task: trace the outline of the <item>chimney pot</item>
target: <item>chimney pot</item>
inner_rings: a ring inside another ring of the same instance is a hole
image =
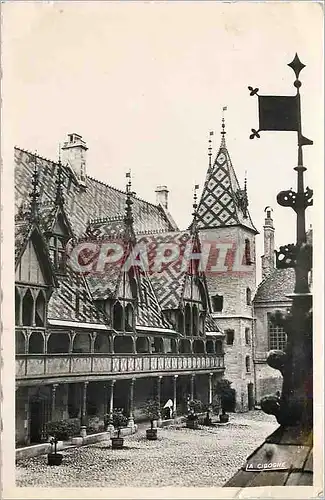
[[[156,191],[155,189],[156,195],[156,201],[158,205],[160,204],[161,206],[167,210],[168,208],[168,194],[169,192],[167,186],[163,185],[159,185],[161,186],[157,186]]]
[[[83,140],[81,135],[74,133],[70,133],[72,134],[68,134],[68,140],[64,142],[62,149],[61,147],[62,155],[62,160],[63,164],[68,164],[75,174],[78,179],[79,184],[86,187],[86,153],[87,149],[86,142]]]

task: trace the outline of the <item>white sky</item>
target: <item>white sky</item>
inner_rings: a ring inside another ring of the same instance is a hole
[[[296,134],[292,132],[261,132],[261,139],[248,140],[251,128],[258,128],[257,98],[250,97],[246,86],[260,87],[260,94],[294,95],[294,73],[287,65],[297,52],[306,67],[301,74],[303,134],[314,141],[314,146],[304,147],[304,163],[307,168],[306,183],[322,196],[322,183],[315,180],[323,169],[323,105],[322,96],[323,74],[322,44],[323,12],[320,4],[308,2],[275,3],[167,2],[91,2],[8,3],[3,6],[4,134],[17,145],[53,159],[57,158],[58,145],[72,132],[81,133],[88,146],[87,173],[116,187],[124,189],[126,171],[131,167],[134,191],[142,198],[155,202],[155,187],[165,183],[169,189],[169,209],[179,226],[184,229],[191,221],[193,184],[199,184],[201,194],[208,164],[208,131],[215,130],[214,151],[219,147],[222,106],[229,106],[226,114],[227,146],[241,185],[247,169],[250,213],[257,229],[262,232],[265,205],[273,206],[277,246],[295,241],[295,215],[291,209],[276,205],[276,195],[280,190],[296,188]],[[257,237],[257,255],[263,254],[262,235]]]

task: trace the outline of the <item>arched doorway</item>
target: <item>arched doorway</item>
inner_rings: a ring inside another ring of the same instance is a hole
[[[30,336],[29,338],[28,349],[28,353],[31,354],[40,354],[44,353],[44,339],[43,334],[37,331],[33,331]]]
[[[24,334],[19,330],[18,331],[16,330],[15,334],[16,332],[15,338],[16,336],[15,348],[16,354],[25,354],[25,342],[26,342]]]
[[[107,334],[101,332],[97,334],[94,344],[94,352],[97,353],[109,353],[111,352],[110,347],[110,340]]]
[[[207,340],[206,344],[206,348],[207,354],[214,354],[215,350],[215,348],[214,341],[212,340]]]
[[[199,354],[205,353],[204,352],[204,342],[202,340],[196,339],[193,343],[193,352]]]
[[[161,337],[156,337],[154,338],[153,347],[153,352],[156,353],[164,353],[164,349],[163,340]]]
[[[72,352],[77,353],[90,353],[91,351],[91,342],[90,335],[87,333],[77,333],[74,338],[73,343],[73,347]]]
[[[136,352],[139,353],[148,353],[149,351],[149,342],[147,337],[138,337],[136,340]]]
[[[123,354],[132,353],[135,351],[133,350],[134,344],[133,339],[131,336],[123,335],[117,335],[114,339],[114,352],[117,354]]]
[[[64,332],[59,332],[61,333],[51,333],[48,339],[47,348],[47,353],[51,354],[60,353],[69,353],[70,342],[70,338],[68,334]]]
[[[186,354],[190,354],[191,352],[191,345],[189,340],[187,339],[181,339],[179,343],[179,353]]]
[[[33,322],[33,308],[34,300],[32,296],[31,291],[28,289],[24,295],[23,299],[22,310],[23,325],[26,326],[32,326]]]

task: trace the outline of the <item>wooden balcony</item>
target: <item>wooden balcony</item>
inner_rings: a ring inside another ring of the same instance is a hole
[[[65,379],[69,382],[85,379],[98,380],[113,378],[142,377],[154,375],[184,374],[193,372],[200,373],[205,373],[224,370],[224,359],[223,355],[191,354],[94,354],[16,354],[16,380],[19,386],[37,382],[48,383],[53,380]]]

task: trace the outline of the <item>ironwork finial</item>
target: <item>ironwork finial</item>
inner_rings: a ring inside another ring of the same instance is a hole
[[[31,220],[36,220],[38,217],[38,199],[40,195],[39,196],[38,183],[38,177],[37,156],[37,152],[35,152],[34,157],[34,168],[32,176],[32,190],[29,196],[30,196],[31,200]]]
[[[225,147],[225,137],[226,133],[225,128],[225,118],[224,113],[227,109],[227,106],[224,106],[222,109],[222,122],[221,126],[222,128],[221,133],[222,139],[221,143],[221,147]]]
[[[197,228],[197,208],[198,206],[197,201],[198,195],[197,197],[197,192],[199,188],[199,186],[197,183],[194,187],[193,202],[193,210],[192,217],[193,215],[192,231],[194,232]]]
[[[62,166],[60,154],[60,148],[59,150],[58,170],[57,181],[56,179],[57,188],[55,202],[58,205],[63,205],[65,201],[64,199],[63,190]]]
[[[131,227],[134,221],[132,212],[132,208],[133,202],[131,198],[132,194],[131,189],[131,170],[128,170],[130,171],[126,173],[126,179],[128,179],[126,186],[126,203],[125,216],[124,221],[127,227]]]
[[[287,65],[292,68],[295,74],[297,80],[298,82],[299,75],[301,71],[306,65],[303,64],[300,60],[297,53],[296,53],[294,58],[292,62]]]
[[[211,137],[215,134],[213,133],[215,132],[211,131],[209,133],[209,139],[208,143],[209,143],[208,149],[209,163],[209,170],[211,170],[212,164],[212,141]]]

